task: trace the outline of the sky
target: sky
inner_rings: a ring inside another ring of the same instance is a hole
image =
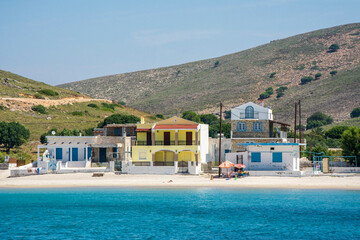
[[[307,32],[349,23],[360,22],[360,0],[201,0],[131,0],[127,1],[115,0],[0,0],[0,69],[9,71],[39,81],[54,85],[96,77],[174,65],[216,57],[244,50],[276,40]]]

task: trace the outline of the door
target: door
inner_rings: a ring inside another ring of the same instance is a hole
[[[99,161],[102,162],[106,162],[106,148],[100,148],[100,157]]]
[[[147,144],[148,146],[152,145],[151,137],[152,133],[151,132],[147,132]]]
[[[78,148],[72,148],[72,161],[78,161]]]
[[[186,145],[192,145],[192,132],[186,132]]]
[[[62,160],[62,152],[63,154],[62,148],[56,148],[56,160]]]
[[[170,132],[164,132],[164,145],[170,145]]]
[[[188,161],[179,161],[178,164],[178,173],[188,173]]]

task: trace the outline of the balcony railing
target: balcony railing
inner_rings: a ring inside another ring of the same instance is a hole
[[[155,161],[153,164],[153,166],[174,166],[174,162],[165,162]]]
[[[254,112],[253,117],[251,114],[250,116],[244,113],[240,113],[240,119],[259,119],[259,112]]]
[[[176,146],[175,141],[155,141],[155,145],[158,146]],[[187,145],[200,145],[200,141],[196,144],[196,141],[183,141],[181,140],[180,142],[179,140],[177,145],[183,146]],[[136,141],[136,146],[151,146],[152,144],[152,142],[144,141]]]

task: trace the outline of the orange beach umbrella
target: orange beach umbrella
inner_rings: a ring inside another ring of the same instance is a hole
[[[246,168],[246,165],[242,164],[236,164],[235,167],[238,168]]]
[[[221,168],[230,168],[234,166],[234,164],[228,161],[226,161],[222,163],[218,166]]]

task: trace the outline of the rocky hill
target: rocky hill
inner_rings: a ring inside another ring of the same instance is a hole
[[[155,113],[176,114],[186,110],[194,110],[200,112],[216,112],[220,101],[224,102],[225,110],[249,101],[258,102],[259,95],[269,87],[273,88],[275,93],[264,101],[264,105],[272,107],[278,120],[291,121],[293,116],[293,105],[296,100],[302,100],[302,111],[304,119],[314,112],[319,111],[332,115],[336,122],[349,118],[349,114],[354,107],[360,106],[360,23],[356,23],[310,32],[279,40],[274,40],[267,44],[225,56],[174,66],[129,73],[101,77],[60,85],[62,87],[89,95],[96,98],[104,98],[126,102],[130,106]],[[306,84],[300,84],[303,77],[310,76],[314,78],[318,72],[321,76]],[[282,97],[277,98],[275,90],[280,87],[287,87]],[[333,44],[338,44],[339,50],[331,52],[328,48]],[[329,73],[336,70],[336,74]]]

